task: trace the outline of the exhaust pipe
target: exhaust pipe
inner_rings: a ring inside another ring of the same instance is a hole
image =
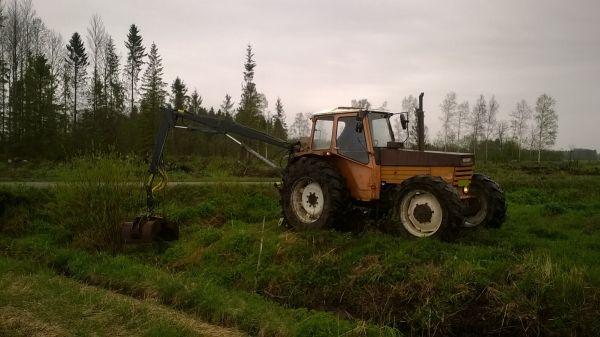
[[[422,152],[423,150],[424,152],[424,139],[425,135],[424,130],[424,118],[423,103],[423,99],[424,93],[422,92],[419,96],[419,104],[418,108],[416,112],[417,120],[417,124],[418,150]]]

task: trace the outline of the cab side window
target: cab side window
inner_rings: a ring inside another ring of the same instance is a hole
[[[338,119],[336,140],[336,144],[338,153],[349,158],[365,164],[368,163],[368,152],[364,132],[357,132],[356,129],[357,122],[355,117],[343,117]]]
[[[333,118],[331,117],[318,118],[315,124],[312,145],[312,150],[329,149],[331,145],[333,125]]]

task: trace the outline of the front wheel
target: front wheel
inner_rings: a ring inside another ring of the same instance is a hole
[[[507,207],[504,193],[498,184],[485,175],[479,174],[474,174],[469,187],[469,192],[470,198],[464,199],[465,211],[465,227],[473,227],[482,225],[486,227],[495,228],[499,228],[505,222]]]
[[[401,184],[391,213],[391,217],[387,227],[389,231],[395,234],[406,234],[412,237],[425,237],[438,236],[448,239],[462,226],[464,219],[461,212],[462,208],[458,194],[452,186],[439,177],[424,175],[419,175],[405,181]]]

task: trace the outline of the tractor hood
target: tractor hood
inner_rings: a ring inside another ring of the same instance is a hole
[[[431,151],[424,151],[384,148],[376,148],[376,158],[377,164],[384,166],[442,166],[446,167],[450,166],[454,167],[467,166],[472,166],[474,163],[474,158],[473,154],[465,153],[455,153]]]

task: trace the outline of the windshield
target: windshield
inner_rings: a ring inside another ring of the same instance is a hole
[[[371,112],[368,116],[372,137],[373,147],[386,147],[388,142],[394,142],[394,137],[391,131],[388,116],[387,114],[379,113],[375,113]]]

